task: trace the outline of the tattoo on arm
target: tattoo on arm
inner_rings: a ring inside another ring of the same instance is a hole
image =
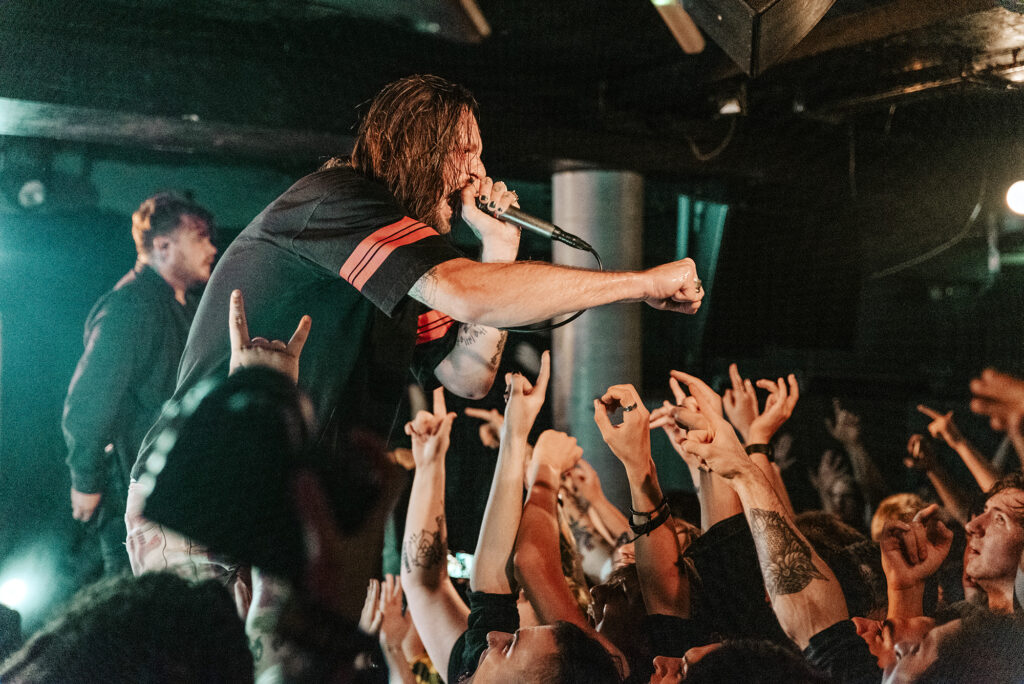
[[[443,515],[436,517],[437,531],[424,529],[417,533],[408,534],[402,548],[402,562],[407,572],[411,572],[414,565],[428,570],[434,568],[446,561],[446,541],[443,534],[445,524]]]
[[[501,331],[499,339],[495,347],[495,349],[489,363],[489,368],[494,369],[498,367],[503,349],[507,338],[507,331]]]
[[[819,579],[827,581],[826,577],[820,573],[814,564],[810,546],[800,538],[783,516],[777,512],[759,509],[751,509],[749,519],[766,588],[773,599],[777,596],[798,593],[808,586],[812,580]]]
[[[595,544],[593,538],[593,531],[578,519],[569,521],[569,526],[578,547],[589,551],[595,549]]]
[[[465,323],[460,326],[458,341],[460,345],[471,345],[486,334],[488,329],[486,326]]]
[[[429,306],[429,300],[433,299],[437,289],[438,277],[436,272],[438,268],[435,266],[422,275],[412,287],[408,294],[414,299]]]

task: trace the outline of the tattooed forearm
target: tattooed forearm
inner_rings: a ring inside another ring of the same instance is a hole
[[[507,339],[507,331],[501,331],[498,342],[495,346],[494,352],[488,365],[492,369],[497,369],[505,343]]]
[[[578,547],[589,551],[595,549],[594,535],[593,531],[579,520],[573,520],[569,522],[569,526]]]
[[[429,305],[429,302],[434,299],[438,284],[437,266],[435,266],[421,276],[409,291],[409,295],[416,300]]]
[[[435,518],[437,525],[437,530],[433,531],[424,529],[417,533],[407,533],[402,550],[402,562],[406,572],[411,572],[414,566],[429,570],[435,568],[446,561],[446,541],[443,534],[445,526],[443,515]]]
[[[460,326],[458,342],[463,345],[471,345],[486,334],[488,330],[487,326],[464,323]]]
[[[812,580],[818,579],[827,580],[814,565],[810,546],[799,537],[782,515],[774,511],[758,509],[749,509],[749,521],[766,587],[771,597],[797,593],[809,585]]]

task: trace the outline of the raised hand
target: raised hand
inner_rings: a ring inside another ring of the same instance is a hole
[[[569,472],[569,476],[573,485],[575,496],[588,504],[595,502],[604,497],[599,477],[596,471],[590,463],[581,458]]]
[[[748,436],[751,425],[758,416],[758,401],[753,383],[748,379],[742,378],[735,363],[730,363],[729,368],[729,373],[732,386],[726,389],[722,397],[725,414],[734,427],[738,430],[745,441],[749,441]]]
[[[403,595],[400,578],[387,573],[380,588],[379,612],[379,636],[381,644],[391,648],[397,652],[401,651],[403,642],[412,627],[411,615],[403,612]]]
[[[546,430],[540,435],[534,448],[531,466],[531,484],[536,478],[537,471],[542,467],[549,466],[559,475],[572,469],[582,455],[583,451],[574,438],[563,432],[552,430]]]
[[[630,383],[610,386],[602,397],[594,400],[594,419],[603,439],[615,455],[627,467],[645,465],[650,458],[650,415],[635,389]],[[623,422],[612,426],[608,412],[620,406],[623,410]]]
[[[73,519],[83,522],[89,521],[94,514],[102,498],[102,493],[83,493],[71,487],[70,494],[70,498],[72,506],[72,515]]]
[[[716,417],[715,422],[721,421],[713,434],[703,430],[689,430],[682,445],[683,451],[692,458],[696,459],[700,467],[709,470],[727,480],[731,480],[752,468],[756,469],[734,432],[721,417]]]
[[[465,415],[484,421],[479,427],[479,434],[481,442],[486,448],[497,449],[500,445],[500,437],[504,421],[504,415],[495,409],[483,409],[471,407],[464,408]]]
[[[676,412],[680,408],[665,400],[661,406],[650,413],[650,429],[662,428],[668,438],[671,445],[689,467],[695,468],[699,467],[699,463],[687,452],[683,448],[687,432],[676,419]],[[696,406],[695,400],[692,405]]]
[[[972,411],[989,417],[992,428],[1001,431],[1012,425],[1019,432],[1021,418],[1024,414],[1024,379],[1020,378],[988,368],[983,371],[980,377],[971,381],[970,386],[973,397],[970,407]]]
[[[788,385],[781,377],[774,381],[762,379],[757,381],[757,386],[766,389],[769,393],[764,410],[751,423],[746,439],[747,443],[763,444],[769,442],[776,432],[792,414],[799,397],[799,387],[793,373],[787,376]]]
[[[369,635],[376,635],[380,629],[382,616],[379,610],[379,602],[381,590],[381,582],[374,577],[368,584],[366,598],[361,612],[358,625],[361,631]]]
[[[792,434],[788,432],[784,432],[776,439],[774,448],[775,456],[775,463],[781,471],[786,471],[798,462],[792,448],[794,441]]]
[[[918,405],[917,410],[931,419],[927,429],[933,438],[937,438],[941,437],[948,445],[954,447],[965,440],[953,420],[953,411],[942,414],[927,406],[923,405]]]
[[[299,375],[299,359],[311,327],[311,317],[307,315],[301,318],[297,327],[287,344],[279,340],[269,341],[262,337],[250,338],[245,311],[243,296],[240,290],[234,290],[231,294],[229,305],[229,330],[231,353],[229,364],[229,373],[235,372],[238,368],[258,365],[272,368],[286,374],[297,383]]]
[[[530,431],[546,399],[546,392],[550,376],[550,351],[544,351],[541,357],[541,367],[535,384],[531,384],[526,377],[518,373],[506,373],[507,401],[504,417],[503,434],[517,434],[525,438]]]
[[[445,403],[443,387],[439,387],[434,390],[433,397],[433,412],[419,411],[413,420],[405,424],[405,433],[412,438],[412,447],[413,457],[417,467],[433,463],[443,458],[447,451],[449,445],[451,426],[456,414],[447,412]]]
[[[860,439],[860,418],[850,411],[843,408],[838,398],[833,398],[834,419],[825,418],[825,425],[830,435],[844,445],[857,444]]]
[[[924,472],[928,472],[935,469],[936,463],[934,450],[931,442],[927,438],[920,434],[913,434],[909,439],[907,446],[908,456],[903,459],[904,465],[909,469],[918,470]]]
[[[831,500],[828,494],[837,480],[844,478],[853,478],[848,470],[843,464],[840,455],[830,449],[824,452],[818,466],[817,472],[810,473],[811,484],[819,491],[825,501]]]
[[[643,301],[657,309],[693,314],[697,312],[705,292],[697,273],[696,266],[692,259],[687,258],[678,261],[664,264],[645,271],[650,280],[648,294]]]
[[[720,418],[724,418],[722,398],[706,383],[699,378],[678,370],[671,370],[670,374],[672,378],[687,386],[691,396],[698,402],[700,410],[705,413],[711,412]]]
[[[472,178],[470,183],[463,188],[461,196],[462,206],[461,215],[478,239],[485,241],[497,239],[518,244],[520,233],[519,228],[513,224],[496,219],[510,207],[518,207],[518,195],[501,181],[495,182],[483,172],[477,177]]]
[[[894,519],[885,524],[880,543],[883,567],[890,588],[900,590],[908,589],[922,583],[939,569],[951,547],[953,534],[937,517],[938,505],[934,503],[919,512],[909,524]]]

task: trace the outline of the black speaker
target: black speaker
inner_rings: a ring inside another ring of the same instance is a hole
[[[805,37],[831,7],[836,0],[683,0],[684,7],[699,27],[729,55],[744,72],[751,76],[757,75],[776,62]]]

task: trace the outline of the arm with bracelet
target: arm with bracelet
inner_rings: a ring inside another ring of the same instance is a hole
[[[799,386],[794,375],[789,373],[785,381],[781,377],[774,381],[766,379],[757,380],[756,386],[768,391],[769,395],[763,411],[758,412],[758,402],[754,383],[741,377],[734,362],[729,368],[732,387],[724,392],[723,399],[725,413],[744,441],[746,452],[772,485],[787,510],[793,515],[794,510],[778,468],[774,463],[774,451],[771,442],[772,437],[791,415],[799,398]]]
[[[594,402],[595,421],[606,443],[625,468],[630,487],[631,502],[629,524],[635,538],[637,571],[647,613],[690,618],[690,589],[688,579],[678,566],[680,551],[667,500],[662,493],[650,449],[649,414],[634,387],[627,384],[611,386],[602,397]],[[624,415],[622,424],[612,426],[608,410],[622,405]]]

